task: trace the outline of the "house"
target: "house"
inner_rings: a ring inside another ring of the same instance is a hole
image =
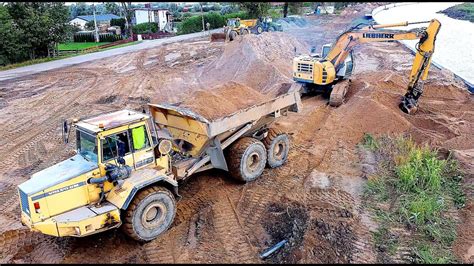
[[[84,15],[82,16],[78,16],[69,22],[72,26],[73,25],[80,27],[81,29],[85,29],[86,22],[87,23],[91,21],[94,21],[94,16],[92,15]],[[116,19],[120,18],[119,16],[112,14],[104,14],[100,15],[95,15],[98,26],[101,24],[106,24],[110,27],[110,20],[112,19]]]
[[[143,23],[147,23],[151,22],[154,23],[158,23],[158,27],[159,31],[168,31],[168,32],[172,31],[172,22],[173,20],[171,12],[167,9],[153,8],[135,8],[134,11],[134,18],[132,18],[132,24],[135,25]]]
[[[315,11],[316,14],[333,14],[335,10],[335,7],[332,5],[320,5],[322,6],[318,6]]]
[[[280,7],[284,6],[285,2],[270,2],[270,5],[273,7]]]

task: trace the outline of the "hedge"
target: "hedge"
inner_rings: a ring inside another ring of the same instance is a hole
[[[133,25],[132,31],[133,29],[133,33],[142,34],[150,33],[154,33],[158,32],[158,25],[157,23],[149,22],[147,23],[141,23],[134,26]]]
[[[74,37],[74,42],[95,42],[95,38],[93,33],[75,33],[73,39]],[[117,35],[110,33],[99,33],[99,42],[113,42],[117,41],[122,40],[122,36],[121,35]]]
[[[218,12],[211,12],[204,14],[204,24],[210,22],[210,29],[214,29],[219,28],[225,26],[228,18],[234,18],[249,19],[248,13],[241,11],[243,12],[231,13],[226,15],[222,15]],[[202,19],[201,15],[196,15],[185,19],[182,23],[178,25],[178,35],[183,34],[193,33],[202,31],[203,26],[202,25]]]

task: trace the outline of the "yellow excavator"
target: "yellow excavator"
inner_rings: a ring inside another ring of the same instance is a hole
[[[423,82],[427,77],[429,68],[434,50],[436,37],[442,24],[438,20],[434,19],[430,21],[412,22],[413,23],[406,22],[382,25],[373,25],[359,24],[347,30],[341,34],[333,45],[323,45],[321,54],[301,55],[293,59],[293,79],[297,82],[302,83],[302,93],[306,93],[317,91],[325,93],[329,93],[329,104],[332,106],[339,106],[344,102],[344,98],[350,86],[350,80],[347,79],[352,73],[354,65],[352,51],[355,46],[360,43],[392,41],[399,40],[409,40],[420,39],[416,46],[416,53],[410,76],[407,92],[402,99],[399,105],[400,109],[406,113],[413,114],[418,110],[418,100],[423,92]],[[429,23],[428,27],[416,28],[408,30],[387,30],[386,28],[405,26],[421,23]]]

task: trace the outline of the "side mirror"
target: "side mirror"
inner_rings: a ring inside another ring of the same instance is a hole
[[[63,141],[66,145],[68,143],[69,131],[69,127],[67,121],[68,120],[64,120],[63,122],[62,129],[62,135]]]

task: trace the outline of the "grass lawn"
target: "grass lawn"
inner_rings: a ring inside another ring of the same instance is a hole
[[[43,63],[56,60],[64,59],[69,57],[76,56],[73,54],[69,55],[67,55],[56,57],[44,58],[40,58],[32,60],[25,61],[20,63],[11,64],[4,66],[0,66],[0,71],[3,71],[20,67],[36,64]]]
[[[72,42],[70,43],[63,43],[59,44],[59,50],[83,50],[85,49],[110,43],[111,42],[98,42],[100,43],[92,42]]]

